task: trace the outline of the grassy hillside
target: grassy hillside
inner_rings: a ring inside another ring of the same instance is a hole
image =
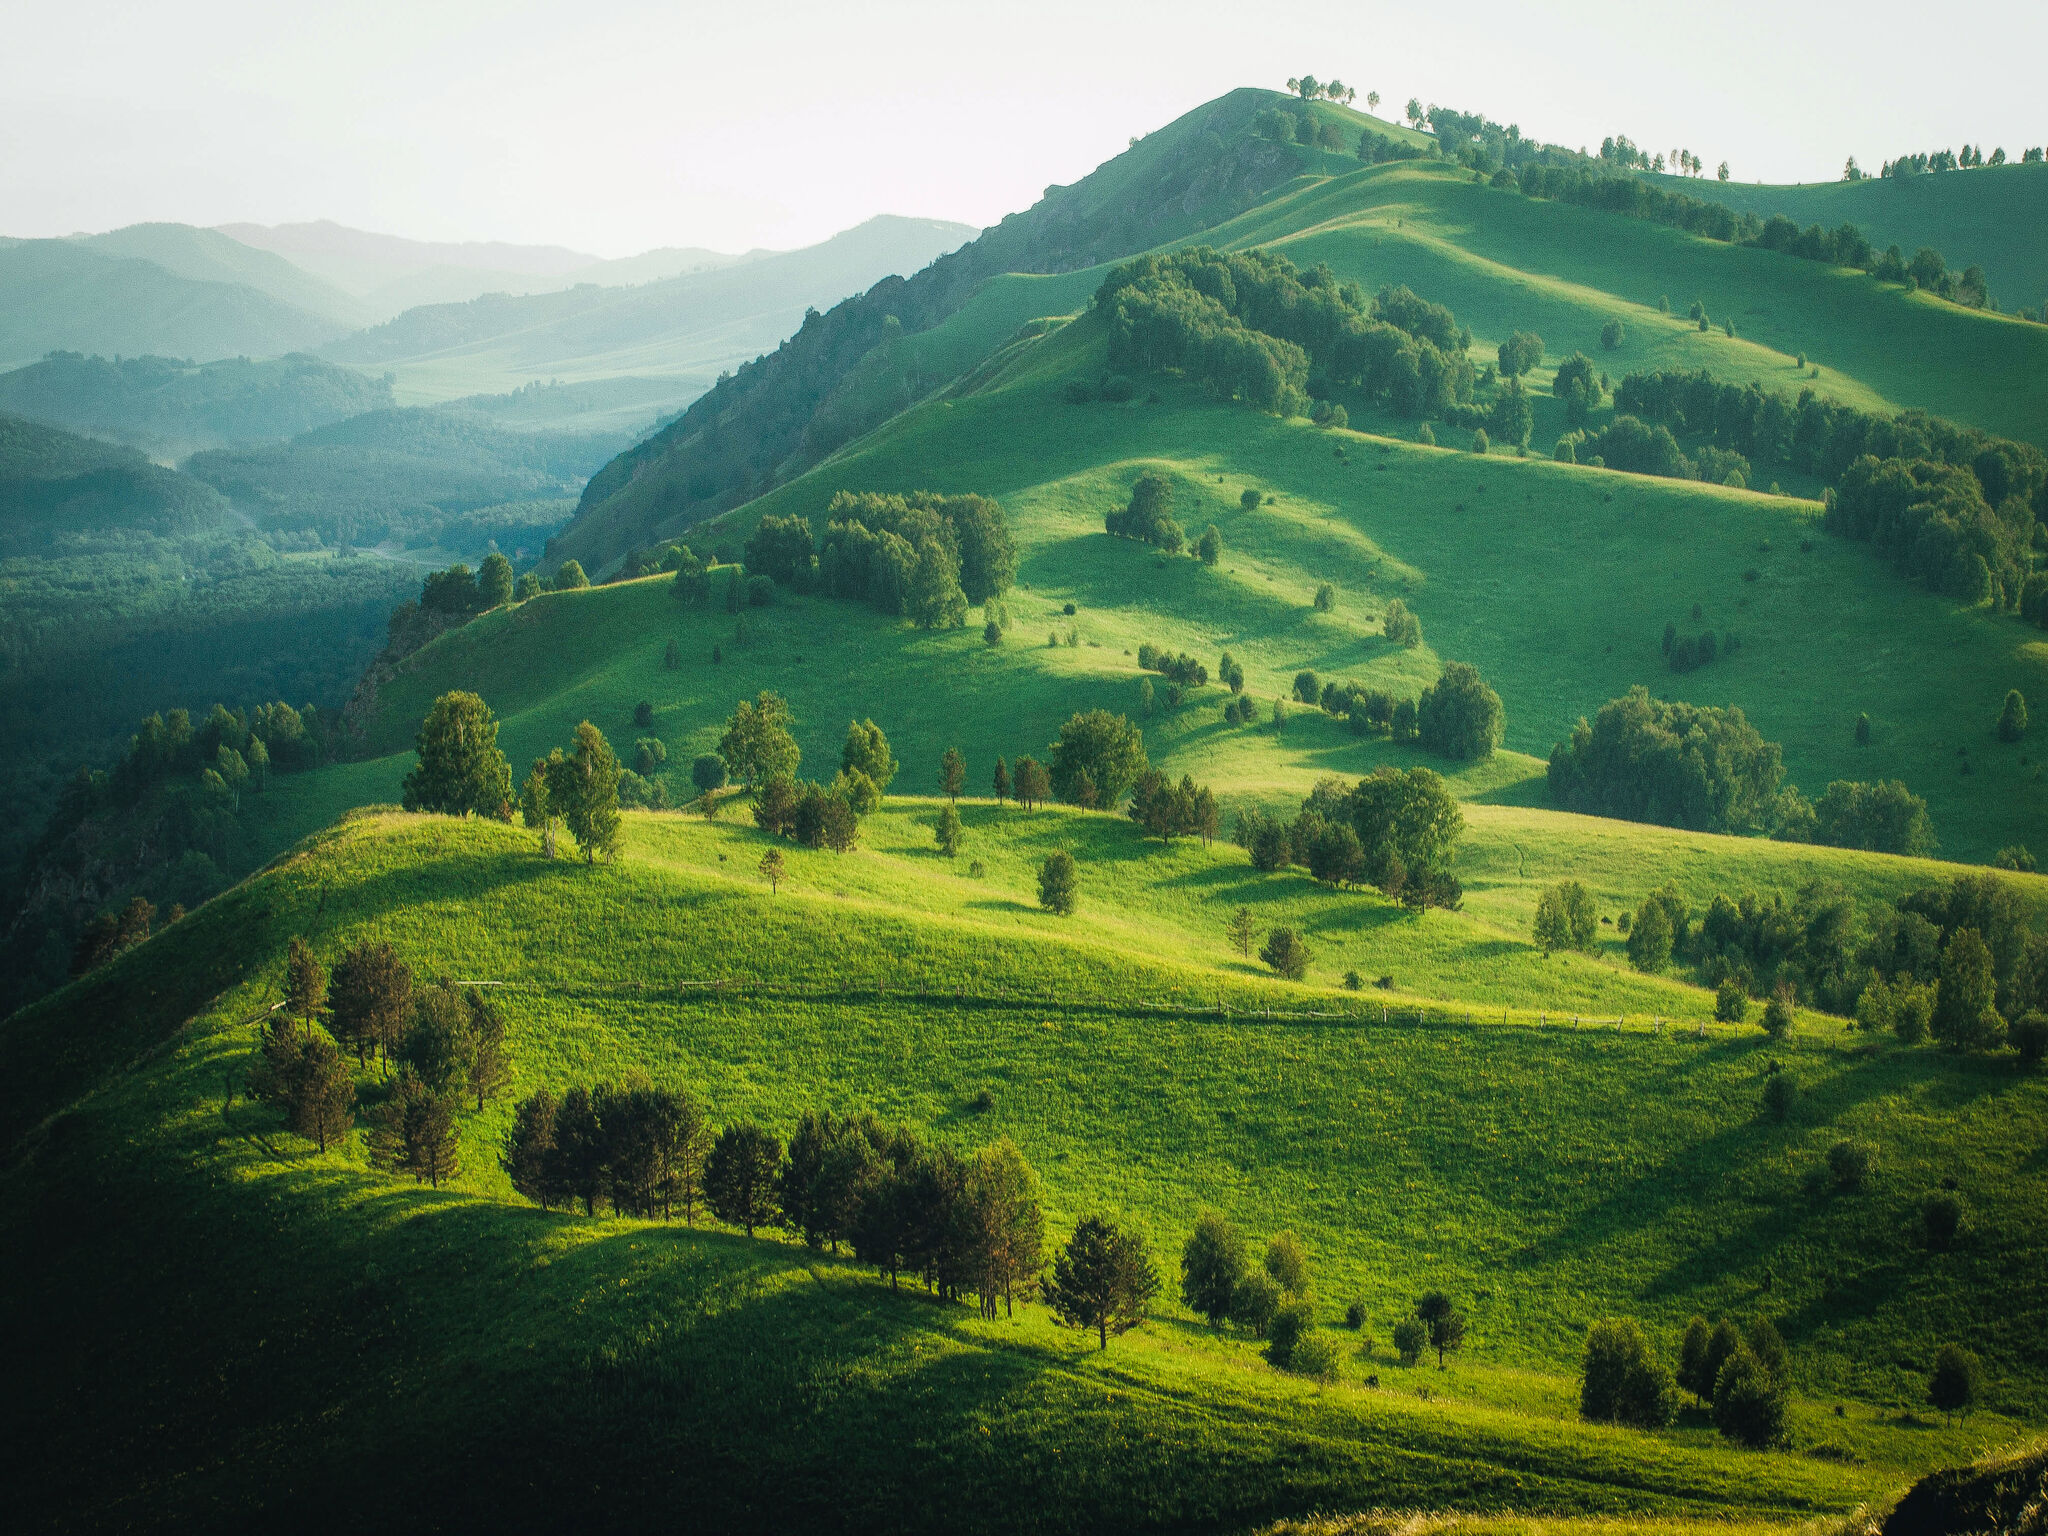
[[[1937,248],[1956,271],[1973,264],[1983,267],[1994,295],[2006,309],[2039,308],[2048,291],[2048,258],[2036,236],[2048,214],[2048,166],[2012,164],[1967,171],[1884,179],[1787,185],[1761,185],[1737,182],[1708,185],[1682,179],[1658,178],[1661,184],[1764,217],[1780,212],[1804,226],[1817,223],[1831,229],[1846,221],[1856,224],[1880,250],[1895,243],[1909,259],[1919,247]]]
[[[94,1082],[103,1085],[39,1132],[0,1186],[0,1222],[41,1236],[0,1282],[11,1315],[32,1320],[8,1427],[27,1504],[90,1526],[232,1509],[261,1518],[317,1509],[351,1480],[357,1514],[409,1527],[463,1515],[546,1522],[604,1470],[607,1525],[685,1498],[706,1524],[981,1529],[1233,1525],[1316,1507],[1391,1505],[1784,1517],[1846,1507],[2005,1438],[2039,1411],[2039,1287],[2010,1288],[2042,1219],[2024,1124],[2041,1111],[2041,1084],[1923,1052],[1865,1052],[1812,1032],[1773,1052],[1750,1040],[1244,1016],[1304,993],[1126,950],[1151,920],[1136,886],[1117,890],[1115,924],[1002,913],[1045,823],[1148,862],[1134,829],[1078,812],[1010,813],[973,831],[991,865],[978,897],[944,913],[927,893],[960,880],[899,840],[930,807],[904,803],[875,826],[874,847],[843,858],[796,853],[792,884],[772,898],[749,868],[759,834],[636,815],[618,867],[543,863],[526,833],[429,819],[358,819],[0,1031],[0,1119],[10,1139]],[[1362,1298],[1375,1353],[1347,1334],[1341,1382],[1319,1390],[1271,1371],[1240,1336],[1215,1337],[1173,1306],[1099,1358],[1035,1308],[986,1324],[779,1240],[538,1213],[511,1199],[491,1158],[508,1106],[464,1121],[465,1174],[439,1194],[292,1150],[261,1109],[221,1101],[295,931],[329,954],[360,937],[389,936],[418,968],[503,981],[520,1087],[640,1068],[692,1085],[722,1118],[754,1114],[785,1131],[801,1105],[872,1106],[966,1146],[1008,1133],[1043,1174],[1052,1226],[1104,1206],[1139,1224],[1167,1262],[1198,1205],[1217,1205],[1261,1235],[1288,1224],[1308,1243],[1325,1309]],[[1644,1317],[1664,1344],[1694,1308],[1770,1311],[1795,1351],[1794,1451],[1738,1454],[1693,1420],[1654,1437],[1575,1424],[1570,1369],[1585,1322],[1610,1309]],[[1995,1412],[1948,1429],[1908,1413],[1925,1356],[1939,1337],[1964,1337],[1993,1361]],[[1386,1325],[1428,1283],[1468,1299],[1475,1337],[1449,1371],[1403,1370],[1385,1350]],[[1970,1246],[1931,1257],[1907,1237],[1912,1200],[1951,1171],[1980,1215]],[[1885,1174],[1869,1194],[1814,1201],[1799,1176],[1845,1130],[1881,1140]],[[1756,1085],[1767,1053],[1798,1075],[1804,1107],[1785,1128],[1757,1120]],[[1162,853],[1149,889],[1171,891],[1179,855]],[[1221,989],[1233,1018],[1184,1007]],[[82,1012],[119,1022],[81,1035]],[[726,994],[676,988],[724,977]]]

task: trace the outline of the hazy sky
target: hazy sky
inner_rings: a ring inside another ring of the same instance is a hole
[[[0,234],[51,235],[151,220],[272,223],[320,218],[413,237],[559,243],[611,257],[659,245],[795,247],[884,211],[985,224],[1084,174],[1140,134],[1241,83],[1278,87],[1304,69],[1402,104],[1412,95],[1519,124],[1528,135],[1578,146],[1621,131],[1649,148],[1689,147],[1747,180],[1831,179],[1851,152],[1868,166],[1909,149],[2048,142],[2040,80],[2048,50],[2048,4],[1976,5],[1952,14],[1920,3],[1491,3],[1066,3],[607,3],[603,0],[328,0],[308,5],[209,0],[0,0]]]

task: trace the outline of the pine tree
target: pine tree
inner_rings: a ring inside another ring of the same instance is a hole
[[[955,805],[949,802],[941,811],[935,830],[935,840],[940,851],[949,859],[956,857],[960,846],[962,828],[960,818]]]
[[[395,1049],[413,1012],[413,980],[410,967],[400,960],[390,944],[364,942],[349,949],[334,967],[330,983],[330,1026],[336,1039],[355,1051],[359,1060],[381,1051],[388,1057]]]
[[[728,1125],[718,1136],[709,1153],[704,1170],[705,1197],[714,1215],[728,1224],[743,1227],[751,1238],[757,1227],[772,1222],[776,1213],[777,1185],[784,1154],[779,1139],[752,1122]]]
[[[771,894],[779,893],[779,883],[786,875],[786,867],[784,857],[779,848],[771,847],[763,854],[758,866],[759,872],[771,885]]]
[[[966,767],[964,759],[956,747],[949,746],[943,754],[940,767],[939,780],[941,791],[954,801],[964,789],[966,778]]]
[[[369,1146],[373,1163],[378,1167],[412,1174],[416,1182],[426,1182],[436,1188],[459,1171],[459,1163],[453,1095],[435,1091],[407,1066],[393,1079],[390,1097],[372,1118]]]
[[[1232,946],[1246,959],[1250,957],[1256,937],[1256,928],[1253,914],[1249,906],[1239,905],[1226,925],[1226,934]]]
[[[498,722],[483,700],[473,692],[453,691],[439,696],[423,721],[416,740],[417,762],[403,784],[403,805],[406,810],[482,816],[509,821],[512,796],[509,763],[497,746]]]
[[[516,1191],[546,1209],[565,1195],[552,1180],[559,1101],[545,1086],[517,1104],[499,1163]]]
[[[1006,763],[999,755],[996,761],[992,785],[993,793],[999,804],[1004,803],[1011,792],[1011,782]]]
[[[1093,1216],[1082,1219],[1056,1260],[1048,1299],[1056,1316],[1069,1326],[1098,1332],[1098,1348],[1105,1350],[1110,1333],[1122,1334],[1144,1321],[1148,1304],[1157,1292],[1159,1283],[1142,1238],[1103,1217]]]
[[[289,945],[285,994],[285,1007],[290,1016],[308,1023],[315,1022],[325,1013],[328,983],[326,972],[302,937],[294,936]]]

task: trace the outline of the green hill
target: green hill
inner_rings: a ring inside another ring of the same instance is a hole
[[[2017,163],[1962,172],[1791,185],[1716,184],[1661,177],[1661,183],[1763,217],[1780,212],[1801,225],[1855,223],[1879,249],[1896,244],[1908,259],[1923,246],[1941,251],[1951,269],[1982,266],[1995,296],[2006,309],[2039,309],[2048,292],[2048,258],[2035,235],[2048,215],[2048,165]]]
[[[117,439],[165,458],[181,457],[196,449],[291,436],[361,413],[393,405],[390,383],[301,354],[262,362],[241,358],[199,364],[158,357],[126,357],[115,361],[73,353],[57,353],[0,377],[0,410],[72,430]]]
[[[39,1128],[0,1190],[0,1221],[39,1236],[0,1282],[11,1315],[31,1319],[6,1412],[24,1507],[97,1527],[139,1499],[154,1523],[228,1506],[270,1518],[316,1510],[354,1480],[353,1512],[408,1529],[453,1517],[553,1520],[605,1469],[607,1524],[685,1499],[706,1524],[979,1529],[1233,1525],[1317,1507],[1407,1506],[1786,1518],[1844,1509],[2008,1436],[2006,1414],[2038,1414],[2039,1287],[1981,1284],[2039,1243],[2038,1180],[2021,1175],[2041,1086],[1923,1052],[1873,1054],[1816,1031],[1791,1046],[1458,1019],[1380,1025],[1376,1009],[1128,950],[1180,866],[1242,856],[1150,853],[1129,824],[1070,812],[975,811],[969,839],[989,873],[969,881],[922,848],[930,803],[899,802],[856,855],[795,855],[789,888],[772,898],[750,868],[759,833],[635,817],[624,863],[594,870],[540,861],[528,835],[472,823],[359,818],[0,1030],[0,1124]],[[1052,1228],[1104,1206],[1135,1222],[1167,1264],[1198,1205],[1218,1206],[1260,1236],[1288,1225],[1308,1244],[1325,1309],[1362,1299],[1374,1345],[1341,1333],[1341,1381],[1319,1390],[1270,1369],[1241,1334],[1213,1335],[1174,1306],[1100,1357],[1033,1307],[988,1324],[780,1239],[538,1213],[508,1194],[493,1158],[508,1104],[463,1120],[464,1175],[438,1193],[290,1149],[265,1109],[222,1102],[295,932],[330,956],[361,937],[389,937],[418,969],[503,982],[519,1091],[637,1067],[692,1086],[722,1119],[754,1114],[786,1132],[800,1106],[871,1107],[967,1147],[1007,1133],[1042,1172]],[[1665,1348],[1690,1311],[1762,1308],[1779,1317],[1795,1358],[1794,1451],[1736,1453],[1695,1421],[1655,1436],[1576,1425],[1569,1372],[1584,1324],[1609,1309],[1645,1316]],[[1953,1429],[1898,1418],[1933,1342],[1960,1333],[1991,1356],[1996,1409]],[[1090,890],[1073,928],[1030,911],[1019,877],[1049,838],[1153,866],[1136,886]],[[1448,1372],[1402,1368],[1384,1344],[1387,1323],[1432,1283],[1467,1299],[1474,1337]],[[1904,1234],[1918,1192],[1952,1171],[1980,1218],[1971,1248],[1931,1257]],[[1831,1139],[1851,1131],[1883,1142],[1885,1175],[1868,1194],[1815,1201],[1798,1183]],[[1783,1128],[1756,1117],[1764,1057],[1796,1073],[1803,1109]]]
[[[365,324],[370,315],[359,300],[335,285],[309,273],[278,254],[245,244],[220,231],[173,223],[145,223],[94,235],[75,237],[75,243],[112,256],[146,260],[178,276],[199,282],[232,284],[252,288],[298,310],[350,327]]]
[[[20,366],[60,349],[107,355],[152,354],[180,358],[271,357],[308,350],[347,332],[349,324],[298,307],[249,284],[188,278],[150,260],[111,254],[71,240],[0,240],[0,365]]]

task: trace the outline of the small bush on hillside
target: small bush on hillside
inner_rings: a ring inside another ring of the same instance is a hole
[[[1715,1385],[1713,1414],[1716,1426],[1724,1436],[1755,1449],[1767,1448],[1783,1439],[1785,1424],[1785,1398],[1783,1388],[1770,1374],[1745,1343],[1723,1364]]]
[[[2031,1067],[2039,1064],[2048,1054],[2048,1015],[2036,1010],[2023,1015],[2010,1025],[2008,1037],[2022,1064]]]
[[[1361,1301],[1353,1301],[1347,1305],[1344,1320],[1344,1327],[1355,1332],[1362,1330],[1367,1319],[1367,1310]]]
[[[1836,1190],[1850,1194],[1862,1190],[1871,1178],[1875,1163],[1875,1151],[1868,1143],[1852,1138],[1836,1141],[1828,1150],[1825,1157],[1831,1183]]]
[[[1762,1096],[1764,1113],[1774,1123],[1783,1123],[1788,1120],[1797,1103],[1798,1090],[1790,1075],[1781,1071],[1767,1077]]]
[[[1248,512],[1254,511],[1259,506],[1261,499],[1261,493],[1255,489],[1247,488],[1242,491],[1240,498],[1240,505],[1241,511]]]
[[[1339,1349],[1335,1341],[1320,1331],[1310,1331],[1296,1340],[1286,1367],[1294,1374],[1325,1383],[1336,1381],[1340,1373]]]
[[[1314,596],[1313,605],[1315,611],[1325,613],[1334,611],[1336,594],[1332,584],[1325,582],[1319,585]]]
[[[1284,1302],[1274,1314],[1268,1330],[1269,1345],[1266,1354],[1271,1363],[1285,1368],[1289,1365],[1297,1345],[1314,1327],[1313,1308],[1304,1299]]]
[[[1282,1299],[1279,1285],[1260,1270],[1247,1270],[1232,1292],[1229,1315],[1230,1321],[1258,1337],[1265,1336],[1280,1308]]]
[[[1746,1019],[1750,1002],[1746,989],[1731,975],[1721,981],[1716,989],[1715,1016],[1718,1021],[1740,1024]]]
[[[1603,348],[1609,350],[1617,349],[1626,338],[1626,325],[1619,319],[1611,319],[1603,325],[1600,338]]]
[[[1428,1328],[1418,1319],[1409,1316],[1398,1321],[1393,1326],[1391,1333],[1392,1343],[1402,1363],[1411,1367],[1416,1365],[1428,1343]]]
[[[1980,1393],[1980,1369],[1976,1356],[1953,1344],[1944,1344],[1939,1351],[1929,1378],[1928,1397],[1930,1404],[1947,1415],[1968,1411],[1975,1403]]]
[[[1928,1246],[1937,1250],[1946,1250],[1954,1244],[1962,1229],[1965,1212],[1961,1197],[1950,1190],[1933,1192],[1923,1199],[1920,1212],[1923,1234]]]

